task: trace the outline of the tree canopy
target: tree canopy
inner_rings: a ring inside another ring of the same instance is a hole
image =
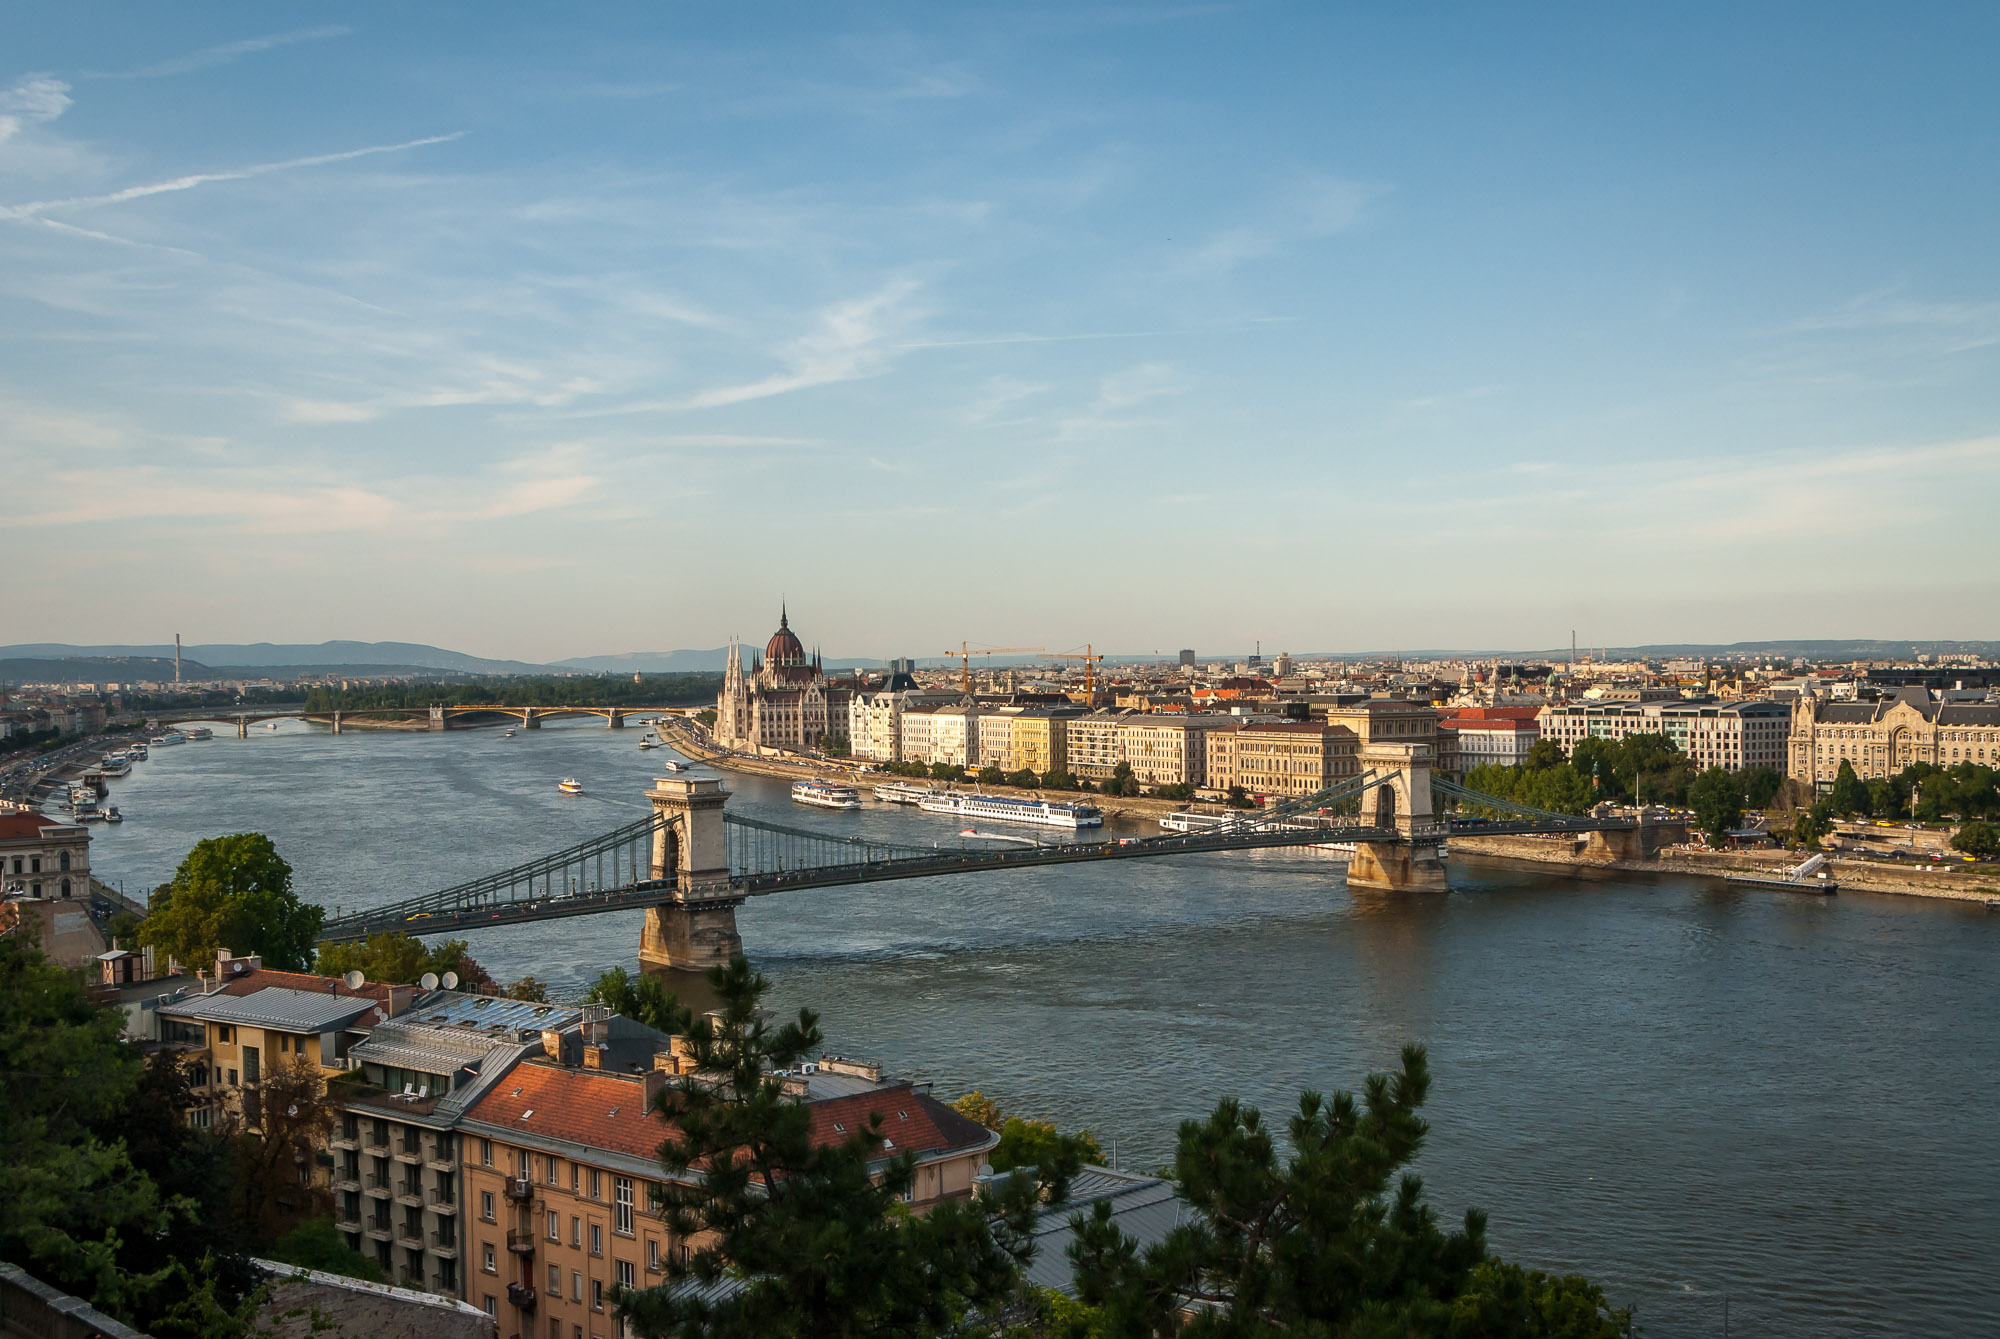
[[[139,941],[194,968],[212,962],[219,947],[236,953],[261,955],[267,968],[303,972],[313,960],[314,943],[325,918],[321,907],[300,901],[291,890],[292,870],[266,835],[247,833],[200,841],[181,863],[171,881],[154,890],[138,932]]]
[[[622,966],[603,972],[587,992],[586,1000],[609,1007],[613,1012],[640,1022],[661,1032],[678,1035],[686,1033],[691,1022],[690,1012],[680,1004],[675,993],[667,990],[660,977],[642,972],[635,978]]]
[[[1431,1083],[1424,1049],[1408,1045],[1398,1074],[1370,1074],[1360,1095],[1304,1093],[1288,1130],[1289,1158],[1255,1107],[1225,1099],[1205,1120],[1183,1122],[1173,1171],[1192,1215],[1156,1245],[1144,1248],[1121,1231],[1104,1202],[1071,1220],[1078,1237],[1069,1250],[1080,1294],[1104,1339],[1223,1339],[1296,1334],[1348,1339],[1384,1337],[1613,1339],[1627,1321],[1588,1281],[1527,1272],[1488,1257],[1483,1214],[1469,1209],[1461,1228],[1445,1230],[1424,1200],[1421,1178],[1408,1171],[1429,1130],[1420,1113]]]
[[[1007,1200],[947,1201],[916,1217],[899,1200],[911,1186],[914,1161],[907,1152],[885,1159],[880,1125],[854,1131],[840,1144],[814,1143],[808,1105],[788,1098],[779,1074],[822,1043],[817,1017],[808,1011],[777,1027],[759,1009],[768,984],[740,958],[708,975],[721,1004],[718,1018],[696,1018],[686,1037],[694,1070],[662,1093],[658,1109],[667,1122],[663,1205],[670,1232],[703,1243],[687,1260],[667,1260],[667,1287],[615,1294],[630,1330],[639,1335],[760,1339],[769,1335],[942,1336],[1012,1300],[1030,1247],[1031,1191],[1023,1178],[1009,1178]],[[710,1285],[728,1276],[743,1286],[718,1297],[672,1286],[692,1279]]]
[[[340,976],[351,970],[360,970],[368,981],[401,984],[418,983],[425,974],[457,973],[459,980],[458,989],[471,993],[498,993],[498,986],[480,964],[471,957],[466,940],[453,939],[428,947],[422,940],[399,931],[380,931],[363,941],[323,945],[318,951],[313,970],[325,976]]]

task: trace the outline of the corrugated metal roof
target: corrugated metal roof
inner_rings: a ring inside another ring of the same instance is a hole
[[[314,992],[281,987],[269,987],[245,996],[218,994],[188,997],[160,1005],[160,1013],[170,1017],[308,1031],[322,1031],[343,1026],[375,1011],[378,1001],[367,997]]]
[[[1041,1209],[1034,1232],[1037,1252],[1025,1275],[1032,1283],[1073,1294],[1076,1288],[1067,1252],[1074,1236],[1069,1219],[1077,1213],[1090,1213],[1096,1201],[1110,1201],[1113,1221],[1143,1249],[1160,1242],[1189,1216],[1172,1182],[1090,1166],[1073,1178],[1066,1201]]]

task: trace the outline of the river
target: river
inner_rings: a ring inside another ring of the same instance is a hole
[[[1448,896],[1349,895],[1338,864],[1311,852],[1270,852],[1062,867],[776,895],[747,904],[737,916],[748,954],[774,982],[774,1005],[820,1011],[832,1051],[877,1058],[952,1095],[977,1086],[1010,1110],[1093,1129],[1125,1166],[1152,1168],[1170,1159],[1177,1124],[1238,1093],[1281,1122],[1302,1088],[1353,1087],[1414,1039],[1430,1047],[1433,1133],[1419,1169],[1442,1219],[1484,1208],[1494,1249],[1524,1263],[1599,1279],[1652,1336],[1721,1335],[1725,1296],[1734,1334],[1797,1336],[2000,1334],[2000,1027],[1995,1014],[2000,917],[1976,905],[1863,894],[1797,897],[1679,876],[1590,877],[1456,858]],[[349,909],[431,890],[571,844],[641,816],[657,754],[594,721],[521,732],[329,732],[297,723],[158,750],[111,786],[127,822],[93,831],[96,875],[142,898],[201,836],[259,830],[278,843],[303,897]],[[531,974],[571,992],[611,965],[635,966],[640,915],[622,913],[474,933],[472,952],[500,980]],[[880,806],[849,816],[791,806],[783,781],[731,774],[732,809],[809,827],[939,837],[956,832],[950,819]],[[579,777],[587,794],[559,796],[560,777]]]

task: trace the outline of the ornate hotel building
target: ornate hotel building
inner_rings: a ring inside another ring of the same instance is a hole
[[[2000,767],[2000,704],[1934,701],[1925,688],[1905,687],[1875,702],[1835,702],[1810,694],[1793,703],[1790,726],[1790,777],[1823,790],[1830,788],[1843,762],[1850,763],[1860,780],[1887,778],[1920,761],[1947,768],[1962,761]]]

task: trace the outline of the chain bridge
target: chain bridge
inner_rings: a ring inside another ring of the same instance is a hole
[[[734,910],[748,898],[806,889],[1075,863],[1329,844],[1352,848],[1348,886],[1397,892],[1444,889],[1444,844],[1454,832],[1484,835],[1579,833],[1617,858],[1643,858],[1660,845],[1663,825],[1558,814],[1482,794],[1431,775],[1424,745],[1376,744],[1363,749],[1360,774],[1319,792],[1237,815],[1214,827],[1160,836],[994,847],[957,837],[925,845],[834,833],[726,813],[727,792],[718,777],[660,777],[647,793],[653,814],[575,846],[453,887],[331,919],[322,929],[322,942],[354,941],[388,929],[426,936],[638,908],[647,911],[640,958],[649,965],[703,969],[742,952]],[[1460,806],[1454,815],[1433,813],[1433,793]]]

